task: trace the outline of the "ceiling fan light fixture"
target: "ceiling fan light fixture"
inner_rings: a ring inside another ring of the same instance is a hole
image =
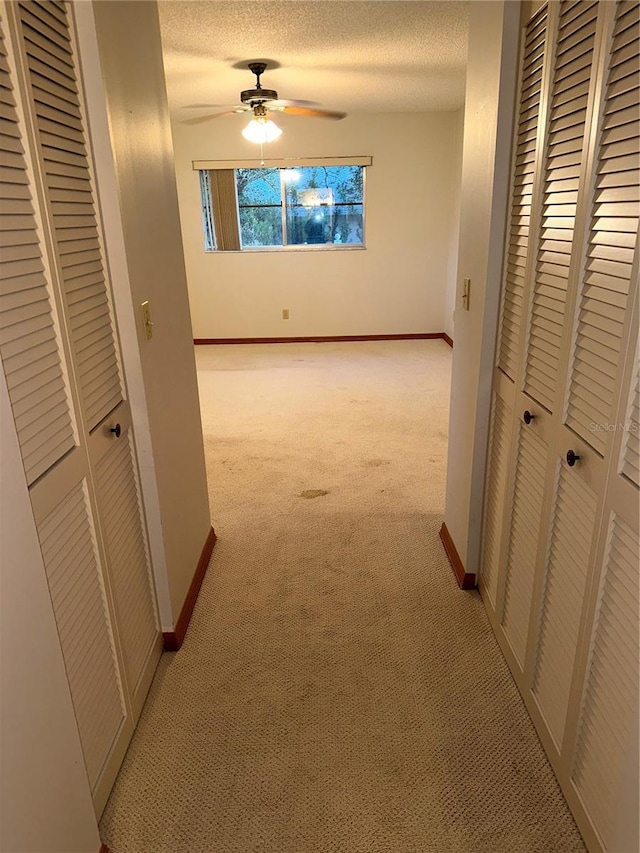
[[[243,137],[249,141],[259,144],[275,141],[282,134],[282,130],[271,120],[263,117],[258,117],[252,119],[246,127],[242,131]]]

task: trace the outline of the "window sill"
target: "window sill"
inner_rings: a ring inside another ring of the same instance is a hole
[[[366,244],[299,244],[297,245],[265,247],[249,247],[238,250],[205,250],[206,254],[232,254],[273,253],[308,252],[327,251],[331,252],[338,251],[361,251],[366,249]]]

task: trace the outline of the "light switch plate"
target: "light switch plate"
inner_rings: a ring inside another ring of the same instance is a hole
[[[469,310],[470,296],[470,278],[463,278],[462,301],[462,306],[464,310]]]
[[[148,300],[141,303],[141,311],[146,340],[151,340],[153,333],[153,324],[150,313],[149,301]]]

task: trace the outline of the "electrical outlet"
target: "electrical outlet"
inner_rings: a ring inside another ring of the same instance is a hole
[[[469,310],[470,296],[470,278],[463,278],[462,301],[462,306],[464,310]]]
[[[283,308],[282,311],[282,319],[284,320],[288,320],[289,318],[289,309],[287,308]]]
[[[140,306],[141,310],[143,326],[145,333],[146,340],[151,340],[153,333],[153,324],[150,313],[149,300],[142,302]]]

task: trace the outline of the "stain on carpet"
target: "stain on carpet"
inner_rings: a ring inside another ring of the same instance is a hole
[[[300,497],[308,499],[312,499],[324,496],[330,493],[326,490],[320,489],[310,489],[302,492],[299,496]]]

